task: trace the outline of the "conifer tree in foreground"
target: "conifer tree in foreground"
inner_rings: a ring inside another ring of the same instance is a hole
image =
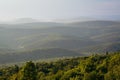
[[[28,62],[27,62],[22,71],[22,75],[21,80],[36,80],[36,74],[37,76],[36,68],[35,64],[31,61],[30,61]]]

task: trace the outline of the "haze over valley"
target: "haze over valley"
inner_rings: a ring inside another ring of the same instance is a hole
[[[0,80],[120,80],[120,0],[0,0]]]
[[[14,24],[0,24],[0,63],[17,62],[19,62],[27,60],[35,60],[49,58],[64,57],[80,56],[84,56],[89,55],[92,53],[99,53],[112,52],[120,50],[120,37],[118,36],[120,33],[120,22],[118,21],[95,20],[90,20],[82,21],[78,19],[75,19],[68,22],[43,22],[38,21],[34,19],[28,18],[24,18],[24,20],[22,19],[20,19],[16,21],[18,23]],[[20,21],[23,20],[23,22]],[[7,57],[7,61],[6,59]]]
[[[99,53],[100,54],[104,54],[107,52],[112,52],[119,51],[120,49],[120,36],[119,38],[120,30],[120,8],[119,10],[120,5],[120,1],[116,0],[99,0],[101,1],[95,0],[88,0],[90,1],[82,0],[49,0],[35,0],[37,1],[31,0],[11,0],[3,1],[5,0],[0,0],[0,54],[0,64],[14,63],[23,62],[31,60],[36,60],[53,58],[74,57],[82,56],[86,56]]]

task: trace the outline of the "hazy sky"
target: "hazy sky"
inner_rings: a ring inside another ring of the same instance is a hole
[[[47,19],[64,18],[76,18],[82,16],[84,16],[93,18],[104,18],[108,17],[113,18],[118,18],[120,15],[120,0],[0,0],[0,20],[10,20],[16,18],[23,18],[25,17],[29,18],[42,19]]]

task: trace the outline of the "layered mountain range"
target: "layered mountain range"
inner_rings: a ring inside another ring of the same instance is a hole
[[[91,20],[81,21],[77,20],[69,22],[42,22],[31,20],[27,20],[29,21],[24,20],[23,24],[21,21],[19,24],[0,24],[0,63],[20,61],[41,59],[46,57],[47,58],[61,57],[68,56],[84,56],[88,55],[92,53],[100,53],[111,52],[120,50],[120,35],[119,37],[120,31],[120,22],[118,21],[113,21],[95,20]],[[18,58],[21,57],[20,59]],[[8,58],[7,60],[5,59]]]

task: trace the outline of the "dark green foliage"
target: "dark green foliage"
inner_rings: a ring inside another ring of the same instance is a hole
[[[21,80],[37,80],[36,77],[37,76],[36,67],[34,63],[30,61],[29,63],[28,61],[22,71],[22,73]]]
[[[91,72],[89,73],[85,73],[84,76],[84,80],[97,80],[97,76],[96,72]]]
[[[25,66],[21,67],[18,67],[17,65],[10,67],[1,68],[0,71],[0,80],[120,80],[120,52],[115,52],[117,53],[110,53],[106,55],[94,55],[87,57],[81,57],[75,58],[63,59],[52,62],[39,62],[35,64],[36,63],[31,62],[31,61],[26,63]]]

